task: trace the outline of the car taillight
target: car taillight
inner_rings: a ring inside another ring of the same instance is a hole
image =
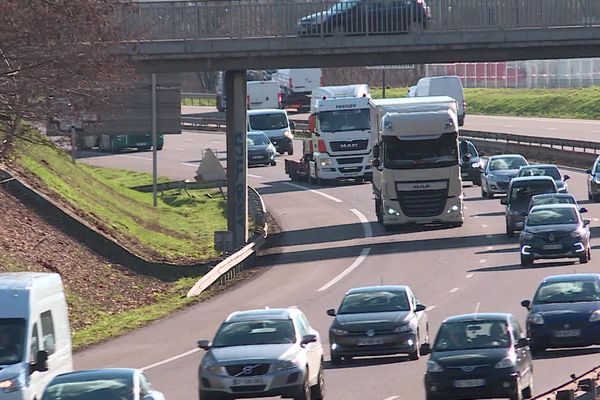
[[[324,140],[323,139],[319,139],[318,142],[318,151],[321,153],[326,153],[327,151],[326,145]]]
[[[293,87],[293,82],[292,78],[289,78],[288,85],[291,90],[294,86]]]

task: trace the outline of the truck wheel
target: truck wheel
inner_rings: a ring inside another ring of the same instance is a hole
[[[383,223],[383,213],[382,206],[380,200],[376,198],[374,201],[375,201],[375,211],[377,218],[378,223]]]
[[[287,154],[291,156],[292,155],[294,154],[293,143],[290,143],[289,148],[288,146]]]

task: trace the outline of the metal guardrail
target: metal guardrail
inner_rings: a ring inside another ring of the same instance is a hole
[[[571,380],[564,384],[549,390],[546,392],[536,396],[531,400],[565,400],[584,399],[593,400],[597,399],[598,393],[598,381],[600,377],[600,366],[572,378]]]
[[[588,27],[600,24],[600,2],[596,0],[427,0],[427,13],[415,2],[371,0],[354,0],[342,2],[338,0],[201,0],[193,1],[136,2],[134,7],[129,7],[119,11],[118,17],[125,32],[134,40],[167,40],[190,39],[288,37],[292,36],[400,33],[424,29],[435,32],[451,32],[471,30],[489,31],[521,28]],[[340,14],[339,18],[328,18],[332,11]]]
[[[254,216],[255,223],[258,227],[260,220],[262,223],[260,231],[256,233],[252,242],[243,247],[219,263],[214,267],[195,284],[187,293],[187,297],[197,296],[210,287],[217,284],[221,285],[237,277],[244,269],[244,262],[250,258],[264,243],[268,234],[268,227],[266,219],[266,207],[259,193],[251,187],[248,187],[249,205],[249,214]]]
[[[577,149],[581,149],[584,153],[591,149],[595,155],[599,149],[600,151],[600,142],[593,142],[577,140],[531,136],[512,134],[507,133],[487,132],[467,130],[460,130],[460,135],[464,137],[468,137],[492,141],[511,143],[534,145],[543,146],[553,148],[559,148],[563,150],[570,148],[571,152]]]

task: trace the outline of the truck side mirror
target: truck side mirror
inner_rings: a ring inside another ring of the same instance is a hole
[[[373,158],[378,159],[380,158],[380,146],[379,144],[375,144],[373,147]]]
[[[290,121],[289,123],[290,129],[291,129],[293,133],[295,133],[296,125],[294,121]]]
[[[48,371],[48,355],[47,351],[43,350],[41,350],[36,353],[36,359],[35,363],[31,365],[30,372],[31,373],[36,372],[34,371],[44,372]]]
[[[504,196],[500,198],[500,202],[502,205],[506,205],[507,203],[507,196]]]

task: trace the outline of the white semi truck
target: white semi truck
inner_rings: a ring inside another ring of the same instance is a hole
[[[375,200],[375,209],[378,221],[387,228],[395,225],[418,224],[441,224],[456,227],[461,226],[464,220],[462,184],[459,163],[457,105],[454,99],[444,96],[378,100],[371,100],[371,116],[373,139],[373,189]]]
[[[371,169],[371,155],[372,151],[369,112],[370,114],[369,102],[370,98],[367,85],[351,85],[336,87],[324,87],[314,90],[311,101],[311,114],[309,118],[309,130],[311,136],[304,148],[304,156],[299,163],[286,159],[286,170],[292,179],[305,179],[319,183],[324,180],[350,179],[363,180],[370,180],[372,176]]]

